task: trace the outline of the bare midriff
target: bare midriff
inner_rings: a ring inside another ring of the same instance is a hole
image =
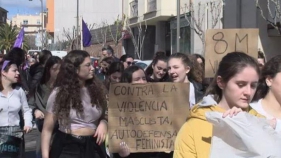
[[[87,128],[78,128],[80,129],[71,130],[69,134],[71,134],[79,136],[88,136],[93,135],[93,137],[96,131],[95,129]]]

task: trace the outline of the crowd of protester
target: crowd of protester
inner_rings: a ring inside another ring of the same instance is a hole
[[[281,82],[281,55],[276,56],[266,62],[263,52],[258,52],[259,56],[255,59],[242,52],[233,52],[224,56],[220,62],[215,77],[207,80],[204,76],[205,60],[201,55],[195,54],[175,53],[169,56],[160,51],[155,54],[150,65],[144,69],[134,64],[134,58],[129,55],[124,55],[118,58],[114,55],[114,51],[109,45],[102,49],[103,58],[99,61],[99,67],[94,67],[88,52],[80,50],[72,50],[62,59],[52,55],[50,51],[44,50],[32,55],[19,48],[14,48],[1,58],[0,67],[1,71],[0,98],[0,136],[8,138],[20,150],[13,152],[0,153],[0,157],[24,157],[24,135],[32,130],[35,124],[40,133],[37,138],[36,158],[102,158],[106,157],[125,158],[204,158],[210,156],[211,139],[202,139],[212,137],[212,125],[206,120],[205,113],[209,111],[215,111],[223,113],[223,117],[229,116],[231,117],[241,112],[246,112],[258,117],[266,117],[275,130],[281,130],[281,92],[280,88]],[[151,82],[169,82],[189,84],[189,105],[191,114],[177,135],[174,151],[145,153],[130,153],[130,146],[125,142],[121,142],[119,153],[109,153],[107,149],[109,145],[106,140],[108,131],[107,122],[108,93],[112,83],[134,83],[145,84]]]

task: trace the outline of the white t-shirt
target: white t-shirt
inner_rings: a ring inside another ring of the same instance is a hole
[[[195,89],[193,83],[190,82],[190,85],[189,96],[190,108],[194,106],[196,103],[195,93]]]
[[[263,109],[261,101],[263,100],[261,99],[256,102],[250,103],[250,106],[260,114],[264,116],[268,119],[270,120],[275,118],[274,117],[270,115]],[[281,132],[281,119],[277,119],[277,123],[276,126],[275,131]]]

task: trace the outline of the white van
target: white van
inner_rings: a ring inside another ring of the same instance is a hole
[[[27,54],[28,53],[30,55],[32,55],[36,52],[40,52],[42,50],[28,50]]]
[[[51,52],[53,56],[57,56],[61,58],[61,59],[67,55],[67,51],[51,51]]]

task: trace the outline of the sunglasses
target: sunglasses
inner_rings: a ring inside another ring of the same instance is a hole
[[[131,62],[125,62],[129,65],[133,65],[135,63]]]

